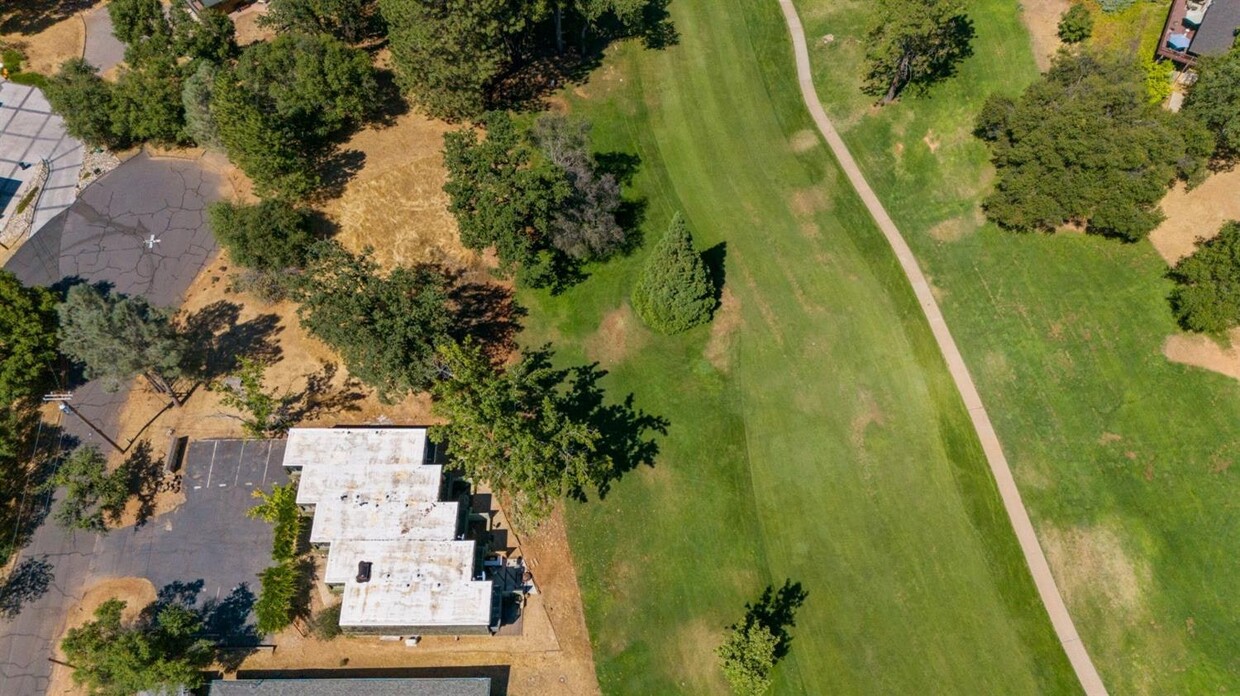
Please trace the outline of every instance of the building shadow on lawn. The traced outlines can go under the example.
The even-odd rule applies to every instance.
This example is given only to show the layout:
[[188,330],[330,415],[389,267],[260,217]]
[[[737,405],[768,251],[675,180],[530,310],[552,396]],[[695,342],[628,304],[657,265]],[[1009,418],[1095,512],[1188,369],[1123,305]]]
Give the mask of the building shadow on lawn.
[[37,600],[47,592],[55,578],[53,564],[44,555],[38,558],[27,558],[15,565],[0,585],[0,619],[12,619],[20,613],[24,605]]

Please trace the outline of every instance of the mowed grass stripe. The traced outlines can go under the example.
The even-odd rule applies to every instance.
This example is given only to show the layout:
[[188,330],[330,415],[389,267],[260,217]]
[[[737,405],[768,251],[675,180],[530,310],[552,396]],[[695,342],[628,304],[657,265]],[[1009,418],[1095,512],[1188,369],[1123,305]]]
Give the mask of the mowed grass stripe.
[[[668,417],[672,424],[657,466],[626,476],[605,500],[571,508],[570,527],[602,684],[611,693],[717,692],[722,685],[712,652],[724,629],[767,582],[801,581],[810,595],[798,618],[793,653],[778,671],[779,692],[826,693],[917,692],[931,687],[938,693],[1023,693],[1072,691],[1072,678],[1032,588],[963,411],[917,307],[879,233],[821,144],[797,155],[790,141],[811,126],[796,92],[791,52],[777,7],[724,0],[679,0],[672,5],[681,45],[654,53],[629,44],[615,51],[572,109],[593,120],[599,150],[625,150],[643,158],[635,189],[649,199],[647,231],[660,235],[672,210],[683,207],[702,248],[727,242],[727,285],[741,305],[730,363],[718,368],[703,357],[710,328],[671,338],[656,337],[633,325],[610,341],[626,345],[607,380],[615,394],[637,393],[639,406]],[[613,326],[640,258],[600,266],[590,281],[558,298],[529,292],[531,341],[555,338],[569,360],[596,356],[599,325]]]

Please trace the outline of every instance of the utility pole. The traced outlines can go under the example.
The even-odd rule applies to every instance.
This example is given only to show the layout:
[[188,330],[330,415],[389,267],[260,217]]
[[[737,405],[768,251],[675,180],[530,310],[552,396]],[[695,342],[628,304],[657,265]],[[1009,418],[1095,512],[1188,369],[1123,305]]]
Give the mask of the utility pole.
[[123,454],[125,450],[99,428],[72,406],[71,402],[72,394],[68,392],[55,392],[47,394],[43,397],[43,401],[48,402],[56,402],[59,410],[63,413],[71,413],[77,417],[104,440],[119,452]]

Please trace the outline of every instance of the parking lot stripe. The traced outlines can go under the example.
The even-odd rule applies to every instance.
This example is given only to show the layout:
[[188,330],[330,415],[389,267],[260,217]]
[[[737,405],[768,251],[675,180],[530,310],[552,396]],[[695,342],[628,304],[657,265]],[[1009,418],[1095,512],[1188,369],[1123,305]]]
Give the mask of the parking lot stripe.
[[244,451],[246,443],[247,442],[243,441],[241,447],[240,453],[238,454],[236,471],[234,481],[234,485],[238,484],[240,471],[244,462]]
[[266,478],[271,456],[271,451],[274,444],[270,441],[267,442],[268,447],[267,456],[265,462],[263,475],[262,479],[261,484],[265,484]]
[[215,441],[213,445],[212,457],[209,466],[208,474],[205,485],[208,486],[210,485],[211,477],[213,469],[214,461],[216,452],[218,448],[219,441]]

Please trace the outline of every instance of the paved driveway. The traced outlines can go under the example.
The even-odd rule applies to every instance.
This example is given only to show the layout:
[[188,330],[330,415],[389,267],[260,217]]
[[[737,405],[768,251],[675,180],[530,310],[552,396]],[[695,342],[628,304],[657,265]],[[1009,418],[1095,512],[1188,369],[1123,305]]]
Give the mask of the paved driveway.
[[[50,675],[49,655],[66,612],[80,599],[85,589],[96,580],[109,577],[146,577],[159,589],[178,582],[194,587],[198,601],[225,600],[240,583],[258,594],[257,574],[269,564],[272,540],[271,524],[247,518],[244,513],[255,503],[251,491],[288,481],[282,465],[285,441],[206,440],[191,443],[186,455],[184,470],[186,501],[175,511],[153,518],[141,527],[116,530],[105,536],[66,532],[50,524],[39,530],[43,537],[23,553],[23,558],[44,556],[54,567],[54,580],[50,590],[7,623],[0,619],[0,696],[30,696],[45,693]],[[41,542],[46,547],[54,540],[60,541],[56,551],[41,553],[33,548]]]
[[86,37],[84,51],[84,59],[102,72],[106,72],[124,60],[125,45],[114,36],[112,23],[106,4],[102,4],[83,14],[86,27]]
[[36,208],[32,230],[37,231],[69,207],[73,202],[83,160],[83,144],[67,135],[62,118],[53,113],[42,93],[36,88],[0,81],[0,211],[10,216],[17,204],[12,198],[18,184],[34,174],[35,168],[24,166],[43,160],[49,161],[49,176]]

